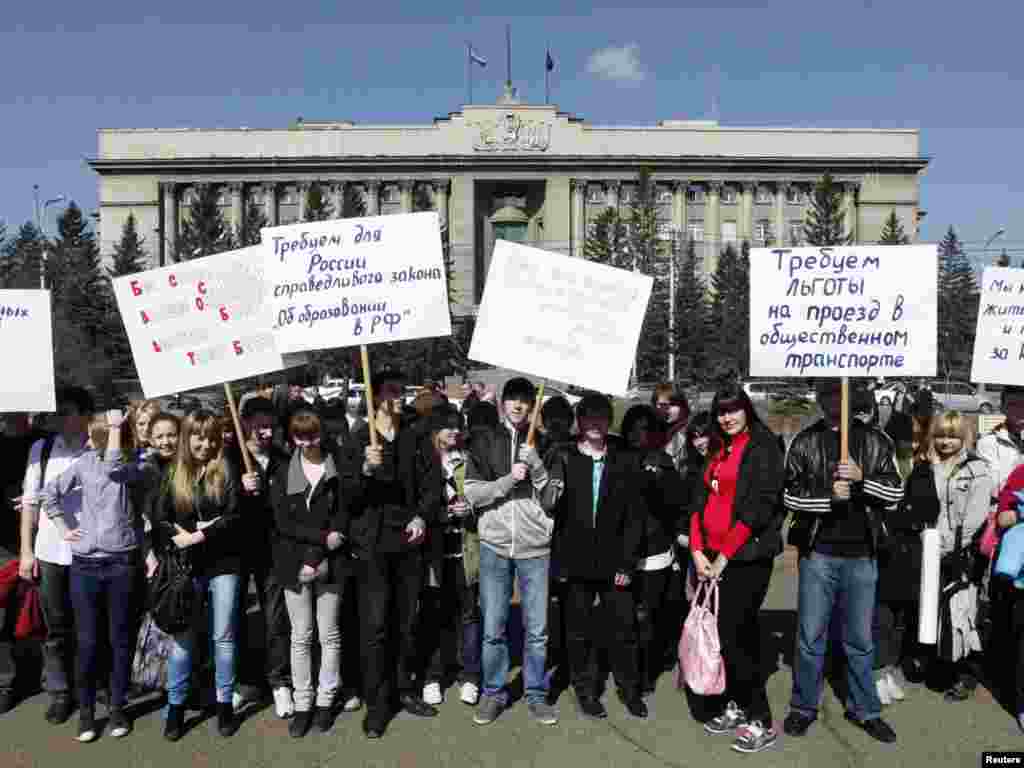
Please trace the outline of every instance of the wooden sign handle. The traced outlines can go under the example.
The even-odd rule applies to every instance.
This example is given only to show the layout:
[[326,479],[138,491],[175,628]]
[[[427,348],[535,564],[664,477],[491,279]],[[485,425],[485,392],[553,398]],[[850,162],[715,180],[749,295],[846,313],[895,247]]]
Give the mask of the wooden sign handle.
[[367,409],[367,417],[369,433],[370,446],[374,448],[378,448],[378,438],[375,426],[375,411],[371,375],[370,370],[368,349],[366,345],[361,345],[361,357]]
[[223,386],[231,414],[234,427],[241,455],[245,468],[247,474],[253,474],[254,471],[252,461],[247,448],[244,434],[242,429],[238,411],[231,386],[229,382],[225,382]]
[[526,444],[532,448],[535,444],[536,432],[543,401],[545,386],[545,381],[542,380],[537,392],[534,409],[531,415],[530,424]]
[[840,461],[844,463],[849,461],[849,440],[850,400],[849,377],[842,377],[841,382],[841,422],[840,435],[841,439],[840,452]]

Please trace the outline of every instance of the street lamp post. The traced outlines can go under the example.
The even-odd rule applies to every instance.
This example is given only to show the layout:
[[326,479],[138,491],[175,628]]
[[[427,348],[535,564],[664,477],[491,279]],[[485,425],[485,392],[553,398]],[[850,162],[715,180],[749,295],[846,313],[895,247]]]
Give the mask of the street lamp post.
[[49,206],[64,202],[66,198],[63,194],[47,200],[40,204],[39,189],[39,184],[33,185],[34,195],[34,207],[36,223],[36,228],[42,239],[42,245],[40,271],[40,288],[45,290],[46,286],[46,267],[48,244],[47,238],[43,226],[43,219],[46,210]]
[[1000,228],[987,239],[984,246],[983,253],[985,254],[986,264],[987,262],[988,251],[992,242],[1001,236],[1005,235],[1005,228]]

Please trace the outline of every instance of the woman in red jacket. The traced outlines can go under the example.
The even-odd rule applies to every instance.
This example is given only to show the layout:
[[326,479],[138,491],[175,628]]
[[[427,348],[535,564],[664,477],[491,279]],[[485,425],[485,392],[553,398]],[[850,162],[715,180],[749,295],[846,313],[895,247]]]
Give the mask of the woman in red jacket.
[[727,674],[723,713],[704,724],[710,734],[735,734],[734,750],[751,754],[771,746],[777,738],[761,671],[759,612],[769,587],[774,558],[782,551],[780,501],[784,478],[784,459],[777,437],[761,422],[745,392],[737,385],[727,385],[717,392],[710,408],[714,422],[709,460],[702,483],[696,489],[690,528],[690,547],[699,580],[719,580],[718,630]]

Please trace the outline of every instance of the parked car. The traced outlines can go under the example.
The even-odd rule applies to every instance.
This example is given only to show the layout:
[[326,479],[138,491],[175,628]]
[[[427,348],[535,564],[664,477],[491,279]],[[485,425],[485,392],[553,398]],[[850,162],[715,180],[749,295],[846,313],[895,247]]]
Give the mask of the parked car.
[[983,393],[978,392],[977,388],[967,382],[943,380],[932,384],[932,393],[936,408],[940,410],[955,410],[963,412],[978,412],[986,414],[996,411],[1000,405],[998,393],[987,392]]
[[814,392],[801,383],[784,380],[765,380],[748,382],[743,385],[743,389],[754,403],[780,399],[802,399],[811,402],[816,401]]

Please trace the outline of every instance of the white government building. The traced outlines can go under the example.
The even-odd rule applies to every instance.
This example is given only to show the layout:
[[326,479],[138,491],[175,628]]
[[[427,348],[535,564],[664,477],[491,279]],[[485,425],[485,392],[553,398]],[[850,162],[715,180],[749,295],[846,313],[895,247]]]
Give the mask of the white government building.
[[134,213],[155,265],[171,262],[176,238],[195,184],[218,184],[225,217],[237,227],[249,206],[258,206],[273,226],[303,220],[307,185],[316,180],[327,187],[337,212],[349,186],[360,190],[369,215],[412,211],[416,200],[430,200],[448,229],[455,262],[456,315],[472,314],[479,302],[495,238],[514,240],[580,256],[589,221],[608,207],[628,206],[641,165],[653,170],[664,238],[677,243],[688,237],[703,245],[706,270],[711,270],[724,243],[798,244],[811,186],[826,170],[844,184],[848,228],[859,242],[877,241],[885,218],[894,210],[913,240],[921,217],[919,177],[930,161],[920,154],[918,130],[722,126],[714,121],[664,120],[648,126],[596,126],[552,106],[521,104],[507,91],[495,105],[473,104],[423,125],[363,125],[348,121],[299,121],[286,128],[117,128],[98,131],[98,154],[88,162],[99,176],[101,252],[111,253],[129,213]]

